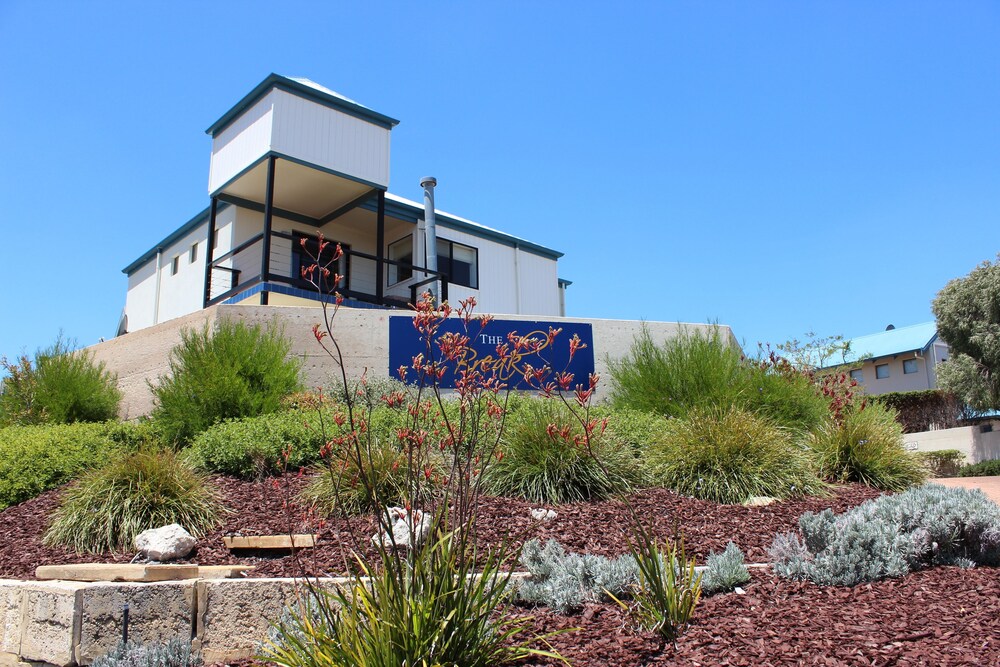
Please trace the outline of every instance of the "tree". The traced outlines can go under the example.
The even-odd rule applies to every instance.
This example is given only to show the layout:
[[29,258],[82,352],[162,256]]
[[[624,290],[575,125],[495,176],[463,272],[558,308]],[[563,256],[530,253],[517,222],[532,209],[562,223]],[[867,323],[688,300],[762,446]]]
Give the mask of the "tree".
[[951,280],[938,294],[932,302],[932,309],[936,317],[938,334],[949,345],[952,355],[945,366],[938,371],[938,383],[941,388],[954,393],[974,409],[981,411],[1000,409],[1000,254],[995,263],[983,262],[967,276]]

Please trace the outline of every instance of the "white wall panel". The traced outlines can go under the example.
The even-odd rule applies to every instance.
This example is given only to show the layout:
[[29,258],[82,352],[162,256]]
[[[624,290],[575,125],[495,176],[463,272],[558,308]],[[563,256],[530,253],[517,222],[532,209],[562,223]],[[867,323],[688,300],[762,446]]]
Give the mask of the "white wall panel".
[[[160,293],[158,323],[202,309],[203,304],[205,261],[205,255],[207,248],[207,223],[201,225],[163,251],[160,272]],[[189,262],[190,247],[196,242],[198,246],[196,262]],[[178,257],[178,272],[172,275],[172,264],[175,257]]]
[[127,331],[135,331],[150,326],[154,324],[154,309],[156,289],[156,258],[154,257],[128,277],[128,288],[126,299],[125,311],[127,318]]
[[389,160],[390,130],[281,90],[274,90],[268,96],[274,98],[273,122],[271,148],[279,153],[372,183],[387,187],[389,179]]
[[275,91],[272,91],[240,116],[228,127],[213,139],[213,147],[211,160],[208,192],[213,193],[228,181],[269,151],[272,141],[273,106]]

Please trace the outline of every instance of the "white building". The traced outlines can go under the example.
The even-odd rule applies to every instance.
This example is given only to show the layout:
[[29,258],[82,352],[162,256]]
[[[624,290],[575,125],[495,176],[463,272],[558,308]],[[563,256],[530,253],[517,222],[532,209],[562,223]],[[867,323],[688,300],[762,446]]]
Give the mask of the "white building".
[[947,344],[938,338],[935,321],[921,324],[897,328],[893,327],[881,332],[851,339],[847,354],[842,358],[828,359],[828,367],[839,367],[848,369],[851,377],[864,387],[869,394],[933,389],[937,387],[935,368],[951,356]]
[[[339,284],[325,287],[346,297],[346,305],[374,307],[402,306],[430,287],[453,302],[475,294],[480,312],[548,316],[564,315],[564,291],[570,282],[557,278],[557,261],[562,253],[448,213],[426,216],[424,205],[388,193],[391,130],[399,122],[310,81],[271,74],[207,130],[213,139],[208,189],[211,205],[175,230],[126,267],[128,290],[120,333],[135,331],[215,304],[304,305],[333,297],[321,294],[301,277],[301,269],[313,263],[306,251],[315,252],[317,234],[342,246],[345,255],[331,269],[344,276]],[[428,239],[436,238],[436,254],[427,256]],[[327,260],[333,243],[321,259]]]

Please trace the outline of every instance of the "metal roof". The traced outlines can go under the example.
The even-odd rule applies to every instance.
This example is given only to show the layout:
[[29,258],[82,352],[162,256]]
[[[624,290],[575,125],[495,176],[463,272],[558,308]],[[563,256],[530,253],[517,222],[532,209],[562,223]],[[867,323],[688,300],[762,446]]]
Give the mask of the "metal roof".
[[308,79],[288,77],[272,73],[206,130],[213,138],[227,127],[249,108],[272,89],[277,88],[368,121],[387,129],[399,124],[398,120],[375,111]]
[[[850,349],[842,363],[853,363],[863,359],[884,357],[927,349],[937,339],[936,322],[931,321],[919,324],[891,329],[887,331],[856,337],[850,340]],[[831,360],[832,365],[841,365],[839,361]]]

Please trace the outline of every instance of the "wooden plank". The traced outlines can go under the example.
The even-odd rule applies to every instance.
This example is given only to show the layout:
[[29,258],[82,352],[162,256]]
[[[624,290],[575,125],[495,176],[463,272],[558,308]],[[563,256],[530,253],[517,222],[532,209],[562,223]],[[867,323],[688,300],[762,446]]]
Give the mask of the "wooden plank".
[[229,549],[281,549],[306,548],[315,546],[317,535],[305,534],[297,534],[293,535],[236,536],[224,536],[225,546]]
[[198,565],[176,564],[130,564],[87,563],[83,564],[49,565],[36,567],[35,577],[41,580],[59,580],[92,582],[103,581],[145,582],[193,579],[200,577]]

